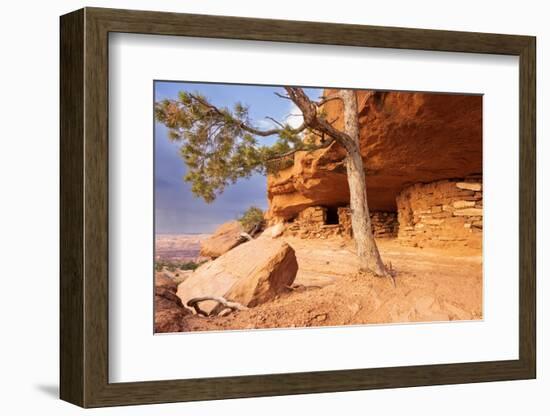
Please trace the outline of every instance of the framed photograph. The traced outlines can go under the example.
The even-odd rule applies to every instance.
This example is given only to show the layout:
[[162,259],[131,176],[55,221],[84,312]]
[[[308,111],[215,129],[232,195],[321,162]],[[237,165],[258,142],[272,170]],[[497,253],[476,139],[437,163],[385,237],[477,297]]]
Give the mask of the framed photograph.
[[526,379],[536,378],[535,276],[535,37],[91,8],[84,8],[61,17],[61,211],[60,398],[83,407],[92,407]]

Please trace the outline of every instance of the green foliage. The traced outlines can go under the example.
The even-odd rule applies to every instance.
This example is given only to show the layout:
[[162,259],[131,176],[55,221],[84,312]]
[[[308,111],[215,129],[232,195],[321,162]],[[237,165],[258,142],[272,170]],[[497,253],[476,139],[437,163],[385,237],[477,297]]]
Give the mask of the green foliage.
[[177,100],[163,100],[156,103],[154,111],[156,120],[168,127],[170,140],[181,143],[180,154],[188,168],[184,180],[192,184],[192,193],[210,203],[224,191],[225,187],[236,182],[239,178],[247,178],[256,173],[265,174],[271,170],[278,169],[277,164],[270,164],[270,160],[280,155],[299,149],[307,149],[310,145],[304,142],[301,135],[296,133],[289,125],[283,125],[274,144],[270,145],[259,144],[256,134],[251,133],[245,126],[254,128],[249,117],[249,108],[241,103],[236,103],[232,109],[215,107],[203,96],[181,91]]
[[291,156],[287,156],[276,158],[271,160],[266,163],[266,172],[269,174],[277,175],[280,171],[288,168],[294,166],[294,155],[289,155]]
[[174,272],[178,270],[195,270],[201,265],[205,263],[205,261],[199,262],[187,261],[189,262],[171,262],[159,260],[155,262],[155,270],[160,273],[165,267],[169,272]]
[[242,225],[246,232],[250,232],[255,226],[259,224],[263,224],[264,220],[264,212],[259,208],[255,206],[251,206],[244,212],[242,216],[237,219]]

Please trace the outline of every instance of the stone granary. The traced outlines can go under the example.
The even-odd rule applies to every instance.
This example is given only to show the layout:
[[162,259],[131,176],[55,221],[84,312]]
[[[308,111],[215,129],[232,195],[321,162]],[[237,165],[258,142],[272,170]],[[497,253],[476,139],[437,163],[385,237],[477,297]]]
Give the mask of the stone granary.
[[[378,92],[371,96],[360,90],[358,94],[361,151],[365,165],[369,208],[375,237],[397,237],[402,243],[419,246],[462,245],[481,248],[483,221],[482,154],[482,97],[478,95],[467,95],[432,93]],[[287,232],[305,238],[326,238],[332,235],[352,236],[349,218],[349,191],[344,163],[344,150],[335,143],[327,148],[312,152],[296,152],[290,166],[268,176],[269,221],[288,223]],[[343,117],[341,103],[336,99],[327,103],[325,109],[328,119],[335,120],[334,126],[341,129]]]

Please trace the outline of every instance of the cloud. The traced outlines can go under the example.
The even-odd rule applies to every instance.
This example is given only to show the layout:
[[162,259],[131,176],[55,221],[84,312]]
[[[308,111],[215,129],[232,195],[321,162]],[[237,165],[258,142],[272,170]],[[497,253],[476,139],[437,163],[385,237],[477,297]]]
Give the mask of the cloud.
[[289,124],[292,128],[297,128],[301,126],[303,122],[303,117],[301,111],[294,102],[291,102],[291,104],[286,117],[285,122]]
[[261,119],[255,120],[253,125],[258,128],[261,129],[265,130],[277,127],[275,123],[272,121],[266,118]]
[[[290,102],[288,109],[284,112],[280,122],[284,124],[289,124],[293,128],[297,128],[301,126],[303,122],[303,117],[301,111],[294,102]],[[275,122],[267,118],[259,119],[254,121],[254,125],[258,128],[266,130],[279,127]]]

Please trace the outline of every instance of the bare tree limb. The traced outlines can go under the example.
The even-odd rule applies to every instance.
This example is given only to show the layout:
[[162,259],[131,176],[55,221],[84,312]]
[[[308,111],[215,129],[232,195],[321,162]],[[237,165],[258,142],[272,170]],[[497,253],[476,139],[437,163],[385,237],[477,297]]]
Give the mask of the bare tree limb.
[[388,276],[391,280],[394,288],[396,288],[396,283],[395,276],[396,272],[394,270],[391,262],[389,262],[387,266],[387,274]]
[[[191,299],[187,302],[187,306],[194,308],[197,314],[205,316],[219,315],[222,312],[227,309],[229,309],[232,311],[241,311],[249,309],[238,302],[227,301],[225,298],[216,296],[203,296],[201,297],[196,297]],[[201,309],[199,304],[204,301],[214,301],[220,304],[216,307],[209,313]],[[223,307],[220,309],[219,307]]]
[[285,126],[281,123],[275,119],[269,116],[266,116],[265,118],[270,120],[281,127],[281,128],[285,128]]
[[331,137],[344,147],[349,152],[355,151],[355,143],[349,135],[342,131],[338,130],[317,114],[317,108],[313,101],[310,100],[304,92],[302,88],[294,87],[284,87],[289,96],[302,112],[304,119],[304,123],[310,129],[319,131],[326,134]]
[[323,96],[320,98],[322,99],[313,103],[318,107],[320,107],[327,103],[331,101],[337,100],[341,100],[341,97],[337,95],[326,96],[328,97]]
[[288,95],[284,95],[277,92],[274,92],[275,95],[279,97],[284,99],[291,100],[291,99]]
[[262,228],[263,224],[263,221],[261,221],[255,224],[255,225],[249,233],[252,237],[258,233]]
[[[294,154],[299,151],[306,151],[310,152],[326,148],[330,146],[336,140],[333,138],[329,138],[331,139],[327,140],[321,144],[316,146],[313,146],[305,148],[298,148],[276,156],[267,160],[269,162],[270,162],[282,159],[290,156]],[[314,133],[320,137],[323,137],[316,133]]]

